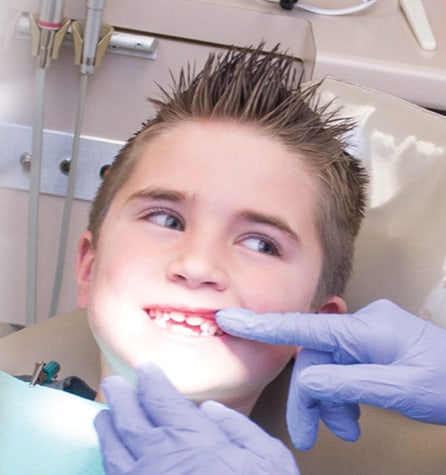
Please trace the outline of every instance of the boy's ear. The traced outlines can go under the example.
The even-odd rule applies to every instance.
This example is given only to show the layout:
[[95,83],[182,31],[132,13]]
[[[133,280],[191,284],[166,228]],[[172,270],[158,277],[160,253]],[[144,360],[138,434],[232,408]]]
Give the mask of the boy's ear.
[[333,313],[344,314],[347,310],[347,306],[345,301],[341,297],[337,296],[330,296],[326,301],[321,308],[318,309],[317,313],[324,313],[328,314]]
[[79,308],[86,308],[88,304],[93,266],[95,257],[95,251],[92,244],[92,237],[91,232],[85,231],[79,238],[76,258],[75,267],[77,286],[77,303]]

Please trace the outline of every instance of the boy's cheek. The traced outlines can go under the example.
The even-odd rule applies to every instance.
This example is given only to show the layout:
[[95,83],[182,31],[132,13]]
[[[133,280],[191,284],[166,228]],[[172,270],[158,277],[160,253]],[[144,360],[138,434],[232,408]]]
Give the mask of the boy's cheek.
[[303,347],[299,346],[295,348],[294,355],[293,354],[294,358],[297,358],[298,355],[302,349],[302,348]]

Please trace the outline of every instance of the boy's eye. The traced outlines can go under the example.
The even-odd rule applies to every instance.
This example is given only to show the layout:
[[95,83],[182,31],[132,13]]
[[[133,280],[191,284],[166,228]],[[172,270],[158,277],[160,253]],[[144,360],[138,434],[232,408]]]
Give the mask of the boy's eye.
[[247,248],[257,252],[274,256],[280,256],[281,252],[279,247],[272,239],[263,237],[250,236],[250,237],[243,239],[242,242],[243,246],[247,247]]
[[146,217],[147,220],[159,226],[171,229],[182,231],[184,230],[184,225],[181,219],[174,213],[162,210],[157,211],[153,211],[147,214]]

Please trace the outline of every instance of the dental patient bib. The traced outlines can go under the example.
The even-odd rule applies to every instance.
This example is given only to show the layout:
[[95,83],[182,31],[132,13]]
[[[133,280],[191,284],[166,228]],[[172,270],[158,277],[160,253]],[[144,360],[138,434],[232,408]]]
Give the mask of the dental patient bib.
[[0,474],[9,475],[94,475],[103,473],[99,444],[93,422],[95,416],[105,406],[101,404],[61,391],[37,385],[32,386],[0,371]]

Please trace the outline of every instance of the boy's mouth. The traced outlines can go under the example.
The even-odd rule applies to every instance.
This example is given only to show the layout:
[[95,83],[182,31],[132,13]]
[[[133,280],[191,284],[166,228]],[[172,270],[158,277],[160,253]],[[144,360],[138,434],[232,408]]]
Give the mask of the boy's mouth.
[[178,310],[155,308],[148,308],[146,311],[151,320],[157,325],[174,333],[189,336],[221,336],[225,334],[218,326],[215,320],[215,312],[198,312]]

